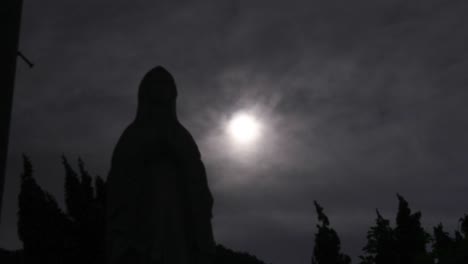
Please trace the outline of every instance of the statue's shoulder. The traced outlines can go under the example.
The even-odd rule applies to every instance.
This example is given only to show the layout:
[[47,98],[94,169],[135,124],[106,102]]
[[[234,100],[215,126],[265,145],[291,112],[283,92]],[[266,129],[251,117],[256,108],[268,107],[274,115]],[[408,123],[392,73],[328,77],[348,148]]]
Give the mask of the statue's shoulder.
[[193,156],[200,157],[200,152],[195,140],[189,131],[182,124],[178,123],[178,124],[175,131],[174,140],[175,145],[178,151],[190,156],[195,157]]
[[134,124],[132,123],[126,127],[120,136],[115,147],[114,152],[117,152],[123,148],[126,148],[128,144],[129,146],[133,140],[138,137],[138,130]]
[[117,144],[123,144],[121,145],[130,144],[134,145],[140,143],[145,145],[157,143],[165,140],[166,130],[168,130],[163,127],[151,126],[150,125],[140,124],[134,122],[127,126],[127,127],[123,132]]
[[164,133],[160,130],[149,127],[145,127],[134,123],[132,123],[126,127],[122,133],[114,149],[112,158],[113,162],[118,162],[121,160],[129,159],[131,157],[136,157],[147,154],[153,150],[162,149],[162,145],[164,145]]

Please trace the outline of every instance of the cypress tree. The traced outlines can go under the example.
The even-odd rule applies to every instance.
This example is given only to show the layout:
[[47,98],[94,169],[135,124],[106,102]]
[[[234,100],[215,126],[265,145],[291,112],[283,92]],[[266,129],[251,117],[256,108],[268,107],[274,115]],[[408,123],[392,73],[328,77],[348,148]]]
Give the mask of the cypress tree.
[[95,218],[94,232],[96,241],[96,246],[98,249],[96,259],[101,260],[100,263],[103,263],[105,259],[105,250],[104,252],[105,246],[105,181],[99,176],[94,177],[95,187],[95,194],[93,203],[94,203],[96,211]]
[[397,194],[397,197],[399,201],[398,211],[396,219],[395,238],[397,255],[398,253],[397,263],[402,264],[410,264],[431,263],[432,260],[426,250],[426,247],[430,239],[429,234],[425,232],[421,225],[420,218],[421,220],[421,212],[412,213],[408,203],[403,197]]
[[60,208],[53,196],[41,188],[33,177],[33,171],[31,161],[25,156],[23,156],[24,171],[21,177],[21,187],[19,197],[18,226],[18,233],[19,237],[23,243],[24,255],[24,259],[26,263],[64,263],[67,257],[68,249],[67,233],[70,224],[69,220]]
[[433,233],[434,231],[434,236],[432,248],[432,254],[434,259],[436,263],[441,264],[456,264],[455,260],[456,250],[456,243],[455,239],[451,237],[448,233],[444,231],[442,223],[437,226],[433,228]]
[[88,215],[90,210],[92,210],[92,206],[94,198],[94,189],[92,185],[92,178],[88,172],[85,168],[83,160],[80,157],[78,160],[78,165],[80,173],[81,179],[80,185],[81,189],[82,197],[82,201],[81,201],[84,207],[85,214]]
[[455,236],[456,251],[455,256],[457,263],[468,263],[468,215],[465,215],[465,216],[459,219],[459,221],[460,225],[459,230],[456,231]]
[[100,204],[104,205],[105,201],[106,192],[105,191],[105,181],[100,176],[96,176],[94,179],[95,189],[95,198],[98,202]]
[[78,176],[76,172],[73,170],[65,156],[62,156],[62,161],[65,171],[65,203],[68,215],[75,221],[79,221],[83,218],[84,212],[83,202],[84,198],[83,199],[82,185]]
[[93,187],[93,179],[86,169],[82,159],[78,159],[79,176],[71,166],[65,157],[63,157],[63,163],[65,170],[65,191],[66,203],[69,215],[73,220],[73,229],[71,235],[75,251],[74,263],[102,263],[104,260],[104,231],[104,183],[102,179],[96,177],[96,188]]
[[396,262],[395,242],[394,233],[393,229],[391,228],[389,220],[383,218],[379,211],[376,209],[377,216],[376,221],[376,225],[370,228],[367,234],[367,245],[363,248],[365,255],[360,257],[362,264],[395,264]]
[[341,247],[340,240],[335,230],[329,227],[330,223],[328,218],[325,214],[323,208],[315,200],[314,203],[320,224],[317,224],[318,231],[315,237],[315,244],[313,252],[312,260],[312,264],[347,264],[351,263],[350,257],[341,253]]

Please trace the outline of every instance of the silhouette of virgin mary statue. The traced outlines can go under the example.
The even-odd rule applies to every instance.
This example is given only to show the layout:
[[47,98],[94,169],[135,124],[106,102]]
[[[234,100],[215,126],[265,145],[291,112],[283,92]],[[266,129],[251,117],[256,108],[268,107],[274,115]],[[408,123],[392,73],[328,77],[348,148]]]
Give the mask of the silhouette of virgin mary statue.
[[175,82],[171,74],[159,65],[147,73],[139,86],[137,117],[123,132],[114,150],[107,182],[106,229],[106,246],[107,264],[133,263],[174,264],[211,263],[214,255],[214,242],[211,225],[213,199],[208,186],[205,170],[197,145],[191,135],[179,122],[176,115],[176,102],[177,92]]

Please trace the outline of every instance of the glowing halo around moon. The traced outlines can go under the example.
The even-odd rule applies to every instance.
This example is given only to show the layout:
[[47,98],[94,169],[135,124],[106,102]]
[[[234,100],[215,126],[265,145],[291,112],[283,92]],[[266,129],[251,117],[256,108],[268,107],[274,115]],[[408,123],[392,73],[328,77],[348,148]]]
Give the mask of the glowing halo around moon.
[[248,145],[253,143],[258,140],[261,132],[261,124],[258,119],[254,116],[248,113],[242,112],[234,115],[229,122],[227,127],[227,131],[234,143],[241,145]]

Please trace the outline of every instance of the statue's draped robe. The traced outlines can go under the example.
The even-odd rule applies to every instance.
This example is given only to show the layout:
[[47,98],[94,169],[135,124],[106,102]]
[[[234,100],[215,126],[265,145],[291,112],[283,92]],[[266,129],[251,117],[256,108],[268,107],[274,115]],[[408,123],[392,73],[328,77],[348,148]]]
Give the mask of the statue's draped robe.
[[175,99],[177,94],[174,82],[171,75],[160,66],[146,74],[140,86],[138,111],[135,121],[128,126],[120,138],[114,151],[107,184],[106,236],[108,263],[163,263],[174,264],[209,263],[214,251],[214,244],[211,226],[213,200],[208,185],[205,170],[197,145],[188,131],[178,122],[175,112]]

